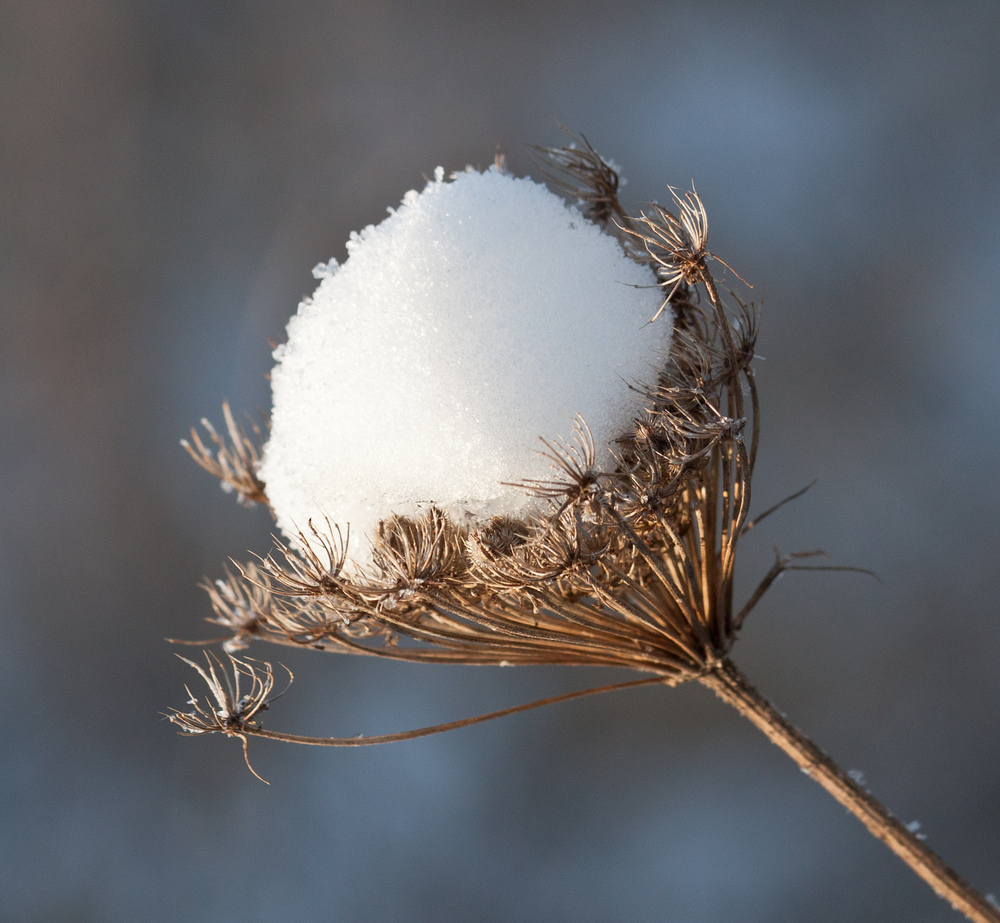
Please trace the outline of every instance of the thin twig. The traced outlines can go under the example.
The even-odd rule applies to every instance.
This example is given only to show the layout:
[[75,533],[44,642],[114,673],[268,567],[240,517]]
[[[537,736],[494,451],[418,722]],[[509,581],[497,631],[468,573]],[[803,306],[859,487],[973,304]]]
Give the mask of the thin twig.
[[818,477],[801,489],[779,501],[775,504],[767,509],[745,524],[740,533],[741,536],[745,534],[766,518],[785,505],[801,497],[813,487],[818,481]]
[[468,718],[398,733],[344,738],[306,736],[267,730],[258,726],[244,726],[241,731],[246,735],[306,745],[340,747],[355,747],[376,745],[414,739],[465,727],[549,705],[593,695],[656,684],[672,684],[669,678],[657,676],[638,680],[621,682],[562,694]]

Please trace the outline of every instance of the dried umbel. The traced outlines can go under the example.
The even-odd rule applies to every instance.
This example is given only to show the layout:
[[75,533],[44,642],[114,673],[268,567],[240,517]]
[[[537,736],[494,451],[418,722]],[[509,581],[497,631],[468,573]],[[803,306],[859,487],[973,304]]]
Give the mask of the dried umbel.
[[[189,661],[209,686],[209,705],[190,695],[191,711],[174,710],[169,717],[186,734],[222,733],[246,743],[255,736],[323,746],[361,746],[421,736],[584,695],[651,683],[671,685],[696,679],[745,715],[957,908],[974,920],[1000,922],[997,910],[949,869],[932,851],[788,722],[746,682],[728,657],[742,623],[774,579],[785,570],[818,569],[801,555],[781,556],[749,599],[739,606],[733,593],[737,546],[754,522],[749,517],[752,479],[760,431],[760,411],[753,367],[758,311],[734,295],[727,310],[709,266],[707,238],[706,212],[696,192],[672,193],[677,213],[655,204],[631,218],[618,200],[619,174],[583,140],[564,149],[542,150],[591,220],[602,225],[632,261],[652,269],[660,293],[649,319],[656,325],[673,320],[669,351],[646,383],[629,383],[637,409],[608,452],[598,445],[582,417],[565,440],[541,433],[540,455],[552,469],[547,477],[525,477],[516,486],[528,500],[514,513],[458,518],[442,502],[386,515],[371,535],[371,547],[353,559],[349,529],[317,515],[268,554],[207,585],[215,615],[209,621],[226,628],[231,681],[219,659],[209,654],[205,667]],[[428,728],[368,738],[314,738],[271,731],[260,724],[275,682],[271,665],[231,655],[259,642],[427,663],[518,665],[553,664],[624,667],[643,675],[634,681],[577,692]],[[245,502],[269,502],[258,468],[260,453],[224,408],[229,441],[208,427],[215,454],[194,434],[189,452]]]

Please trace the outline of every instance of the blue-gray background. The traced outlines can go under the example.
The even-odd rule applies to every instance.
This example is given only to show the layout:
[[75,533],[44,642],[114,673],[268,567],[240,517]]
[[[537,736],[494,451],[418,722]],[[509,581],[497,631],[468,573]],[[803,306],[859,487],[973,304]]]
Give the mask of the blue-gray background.
[[[997,599],[1000,320],[1000,7],[995,3],[462,2],[207,0],[11,0],[0,5],[0,526],[0,917],[5,921],[710,921],[948,921],[955,915],[773,746],[698,686],[578,702],[423,741],[350,752],[258,743],[252,755],[269,788],[248,774],[234,741],[178,739],[157,712],[182,703],[189,674],[162,639],[210,632],[197,579],[270,542],[266,513],[241,510],[178,449],[178,438],[228,396],[238,410],[268,406],[269,346],[313,282],[308,271],[435,169],[489,163],[500,141],[518,173],[532,170],[526,144],[561,142],[557,118],[625,166],[632,205],[694,180],[710,211],[713,248],[754,285],[765,306],[759,374],[766,416],[755,497],[763,507],[818,477],[817,487],[746,540],[742,592],[769,566],[773,550],[826,549],[833,561],[875,568],[884,584],[851,574],[788,575],[754,613],[734,656],[764,692],[906,820],[920,820],[931,844],[984,891],[1000,892],[1000,636]],[[405,729],[613,678],[597,672],[424,668],[282,653],[299,680],[267,722],[292,731],[346,735]]]

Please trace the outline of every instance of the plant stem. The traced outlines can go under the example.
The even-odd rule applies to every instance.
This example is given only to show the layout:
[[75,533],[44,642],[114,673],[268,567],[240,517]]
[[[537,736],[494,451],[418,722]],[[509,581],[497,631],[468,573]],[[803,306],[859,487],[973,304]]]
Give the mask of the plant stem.
[[250,736],[306,745],[336,747],[355,747],[376,745],[414,739],[466,727],[549,705],[599,694],[667,682],[662,676],[655,676],[569,692],[463,719],[408,731],[388,734],[343,738],[306,736],[264,729],[256,724],[248,724],[241,727],[238,732],[229,734],[243,739]]
[[795,728],[765,699],[751,686],[728,658],[709,673],[699,677],[699,681],[750,721],[796,762],[803,771],[814,779],[860,820],[874,836],[886,844],[940,896],[975,923],[1000,923],[1000,911],[964,881],[928,846],[855,782],[829,757]]

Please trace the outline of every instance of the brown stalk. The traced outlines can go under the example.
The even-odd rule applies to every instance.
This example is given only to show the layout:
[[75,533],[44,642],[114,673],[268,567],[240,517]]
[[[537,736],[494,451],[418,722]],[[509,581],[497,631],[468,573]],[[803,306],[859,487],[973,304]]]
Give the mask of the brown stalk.
[[975,923],[999,923],[1000,911],[966,882],[917,836],[849,776],[811,741],[795,728],[765,699],[749,683],[729,660],[724,660],[711,671],[700,677],[699,681],[751,722],[782,750],[805,772],[862,822],[872,835],[884,843],[941,897]]
[[361,735],[345,738],[307,736],[270,731],[258,726],[244,727],[242,732],[249,736],[307,745],[333,747],[350,747],[369,746],[415,739],[462,728],[550,705],[585,697],[661,683],[663,679],[654,677],[646,679],[627,681],[565,693],[471,717],[408,731],[381,735]]

